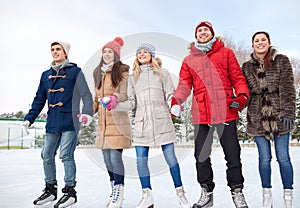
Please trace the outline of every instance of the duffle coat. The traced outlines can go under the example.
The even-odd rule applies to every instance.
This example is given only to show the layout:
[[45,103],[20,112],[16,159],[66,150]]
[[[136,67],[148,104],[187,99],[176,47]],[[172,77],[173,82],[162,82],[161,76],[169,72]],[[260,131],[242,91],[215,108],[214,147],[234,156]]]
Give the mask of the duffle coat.
[[73,63],[67,63],[58,73],[52,68],[42,73],[39,85],[29,113],[25,116],[24,120],[28,120],[32,124],[44,107],[47,100],[48,106],[46,126],[46,133],[55,133],[67,131],[79,131],[80,125],[77,116],[80,112],[80,101],[83,101],[82,113],[85,114],[92,115],[93,111],[93,99],[82,70]]

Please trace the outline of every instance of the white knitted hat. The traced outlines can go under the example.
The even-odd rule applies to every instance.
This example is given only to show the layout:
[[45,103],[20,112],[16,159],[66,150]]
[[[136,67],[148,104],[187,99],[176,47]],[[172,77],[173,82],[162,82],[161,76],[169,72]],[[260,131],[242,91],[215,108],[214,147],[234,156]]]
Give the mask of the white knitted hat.
[[66,42],[59,41],[55,41],[51,43],[51,47],[56,44],[58,44],[62,46],[67,57],[68,57],[70,48],[70,44]]

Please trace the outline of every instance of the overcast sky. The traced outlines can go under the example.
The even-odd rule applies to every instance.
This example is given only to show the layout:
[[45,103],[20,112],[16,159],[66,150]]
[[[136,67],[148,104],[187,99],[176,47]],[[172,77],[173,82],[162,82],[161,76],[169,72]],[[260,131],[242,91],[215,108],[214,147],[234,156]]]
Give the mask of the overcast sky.
[[[230,36],[234,41],[250,46],[253,33],[259,30],[264,30],[270,33],[272,44],[277,47],[280,52],[292,57],[300,58],[300,4],[298,0],[262,0],[242,1],[238,0],[226,1],[217,1],[187,0],[178,2],[169,0],[164,1],[160,0],[145,1],[129,0],[131,1],[113,0],[108,1],[100,0],[43,0],[15,0],[5,1],[1,0],[0,13],[0,31],[1,35],[0,42],[1,71],[0,82],[1,101],[0,113],[16,112],[20,110],[27,111],[29,106],[33,99],[38,85],[41,73],[49,68],[51,60],[50,43],[55,40],[68,41],[71,45],[69,59],[84,69],[88,62],[103,45],[117,36],[126,37],[139,33],[152,32],[172,35],[187,41],[194,41],[194,28],[200,21],[207,20],[213,24],[216,35]],[[91,77],[89,70],[85,76]],[[151,39],[145,41],[151,43]]]

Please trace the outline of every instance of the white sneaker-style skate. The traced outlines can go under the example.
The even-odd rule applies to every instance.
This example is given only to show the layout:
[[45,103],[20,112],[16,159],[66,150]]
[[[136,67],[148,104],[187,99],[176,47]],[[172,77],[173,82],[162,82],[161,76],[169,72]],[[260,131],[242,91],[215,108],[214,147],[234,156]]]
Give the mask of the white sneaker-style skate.
[[283,193],[284,203],[284,207],[287,208],[292,208],[293,192],[293,190],[291,189],[284,189]]
[[209,208],[213,206],[213,192],[208,192],[206,188],[204,187],[202,187],[201,190],[201,194],[199,199],[198,202],[194,203],[192,208]]
[[140,202],[139,203],[136,208],[152,208],[154,207],[154,203],[152,195],[152,190],[148,188],[144,188],[143,190],[142,188],[142,198]]
[[240,188],[235,188],[237,189],[233,189],[235,190],[231,192],[233,201],[236,207],[237,208],[248,208],[248,206],[246,202],[245,198],[242,192],[242,189]]
[[110,203],[111,203],[112,199],[115,189],[113,188],[115,188],[114,183],[114,181],[110,181],[111,188],[111,192],[110,196],[106,199],[106,207],[109,207]]
[[269,188],[263,188],[263,208],[272,208],[272,192],[271,190],[273,189]]
[[112,197],[111,203],[109,204],[108,208],[121,208],[122,206],[123,201],[124,197],[124,185],[122,184],[116,184],[118,185],[114,185],[114,193]]
[[190,208],[191,206],[185,195],[185,192],[183,187],[181,186],[182,187],[178,187],[176,188],[176,192],[178,199],[178,200],[180,204],[181,208]]

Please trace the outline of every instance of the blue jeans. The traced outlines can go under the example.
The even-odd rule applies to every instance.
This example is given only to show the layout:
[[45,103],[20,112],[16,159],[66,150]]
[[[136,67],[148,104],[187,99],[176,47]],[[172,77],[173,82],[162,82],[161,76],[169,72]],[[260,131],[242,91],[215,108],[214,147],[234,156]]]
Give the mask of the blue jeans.
[[78,137],[75,131],[66,131],[59,133],[46,133],[45,137],[45,141],[41,156],[43,160],[44,173],[45,177],[45,182],[51,184],[57,184],[56,175],[56,169],[55,158],[57,151],[60,145],[60,154],[59,156],[62,161],[64,165],[64,169],[65,173],[64,179],[65,185],[74,187],[76,184],[76,166],[74,158],[74,152],[76,148],[77,142]]
[[[137,163],[137,168],[141,184],[143,189],[148,188],[152,189],[151,187],[150,178],[150,174],[148,166],[148,159],[149,147],[147,146],[136,146],[135,149],[136,149]],[[169,167],[175,188],[178,187],[182,186],[182,184],[180,172],[180,168],[175,154],[174,147],[174,143],[169,143],[171,144],[162,145],[162,150],[166,161]]]
[[114,184],[124,184],[124,166],[122,158],[122,153],[123,149],[102,149],[104,160],[108,173],[110,177],[110,181],[114,181]]
[[[293,168],[290,160],[289,151],[289,138],[291,134],[287,133],[274,138],[275,153],[276,155],[277,161],[279,164],[281,178],[284,189],[293,189]],[[253,136],[258,148],[259,160],[259,172],[261,180],[262,186],[264,188],[271,188],[271,162],[272,158],[271,149],[271,145],[270,141],[263,136]]]

